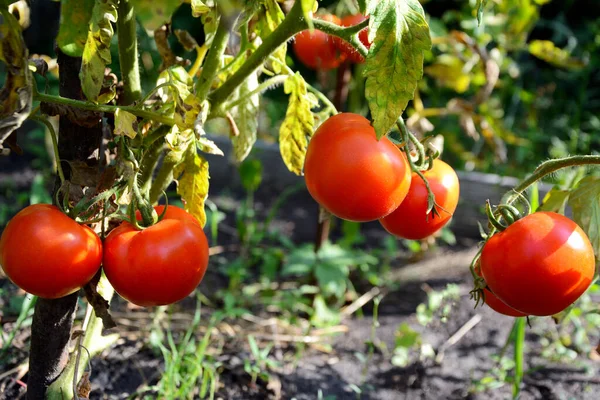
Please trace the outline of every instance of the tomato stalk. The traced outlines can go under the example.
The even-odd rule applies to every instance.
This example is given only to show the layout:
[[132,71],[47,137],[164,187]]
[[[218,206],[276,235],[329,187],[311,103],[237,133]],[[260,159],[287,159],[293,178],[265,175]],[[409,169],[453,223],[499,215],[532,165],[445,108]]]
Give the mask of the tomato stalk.
[[520,391],[520,386],[523,378],[524,362],[524,351],[525,333],[525,329],[526,317],[518,317],[515,322],[516,326],[514,349],[515,373],[513,387],[513,397],[514,399],[518,398]]
[[121,103],[126,104],[131,104],[140,99],[142,92],[140,78],[138,56],[135,12],[134,7],[130,0],[119,0],[117,25],[118,45],[119,60],[120,64],[122,78],[124,85],[124,91]]
[[40,123],[44,124],[47,128],[50,134],[52,142],[57,171],[61,183],[65,182],[65,178],[61,163],[60,157],[58,151],[58,139],[54,128],[47,118],[40,116],[35,115],[32,113],[29,118]]

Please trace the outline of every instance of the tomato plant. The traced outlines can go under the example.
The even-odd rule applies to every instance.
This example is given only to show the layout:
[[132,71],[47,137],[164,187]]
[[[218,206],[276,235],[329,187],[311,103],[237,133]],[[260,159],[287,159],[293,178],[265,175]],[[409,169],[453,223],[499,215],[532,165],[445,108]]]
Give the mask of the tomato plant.
[[[294,52],[300,61],[309,68],[320,70],[328,70],[336,68],[344,61],[345,55],[339,52],[335,44],[334,37],[316,29],[312,32],[306,30],[297,34],[294,43]],[[341,21],[339,17],[329,14],[319,15],[320,19],[340,25]]]
[[481,255],[481,273],[488,286],[498,298],[511,307],[528,315],[545,316],[552,315],[562,311],[579,298],[591,283],[595,272],[595,259],[593,249],[587,236],[575,222],[560,214],[542,211],[531,214],[515,222],[503,231],[495,234],[485,242]]
[[43,298],[54,299],[68,295],[78,290],[91,280],[100,267],[102,256],[102,242],[93,230],[86,226],[79,224],[64,214],[58,207],[44,204],[37,204],[26,207],[13,217],[4,230],[0,239],[0,264],[8,277],[19,287],[29,293]]
[[[343,53],[348,60],[354,63],[363,63],[365,59],[351,44],[338,37],[334,37],[335,44],[339,51]],[[351,26],[356,25],[368,18],[361,14],[354,14],[352,15],[348,15],[342,18],[340,22],[340,26]],[[359,39],[364,46],[368,49],[370,48],[370,43],[368,39],[368,28],[365,28],[359,32]]]
[[[142,306],[153,306],[171,304],[188,296],[202,280],[208,264],[208,245],[206,237],[198,221],[183,210],[170,205],[162,220],[156,224],[139,231],[130,222],[124,222],[107,236],[104,243],[103,267],[109,281],[120,296],[133,303]],[[156,206],[157,213],[163,212],[164,206]]]
[[346,220],[362,222],[378,219],[392,212],[404,199],[409,190],[411,179],[410,168],[405,156],[386,136],[378,141],[373,128],[365,117],[350,113],[341,113],[326,120],[317,130],[308,145],[304,169],[307,188],[314,199],[332,214]]
[[379,221],[387,231],[399,237],[407,239],[422,239],[431,235],[439,230],[448,223],[457,206],[459,197],[459,180],[453,168],[437,158],[433,163],[433,167],[423,173],[429,184],[431,190],[435,197],[434,212],[427,213],[429,193],[424,181],[417,174],[413,172],[409,192],[398,208]]

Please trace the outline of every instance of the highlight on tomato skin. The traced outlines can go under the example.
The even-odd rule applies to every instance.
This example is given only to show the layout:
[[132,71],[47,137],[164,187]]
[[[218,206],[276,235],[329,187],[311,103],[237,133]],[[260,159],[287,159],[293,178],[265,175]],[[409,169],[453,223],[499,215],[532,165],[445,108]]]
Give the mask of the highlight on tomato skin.
[[533,316],[548,316],[556,314],[564,310],[581,296],[591,284],[595,271],[595,259],[592,246],[586,234],[576,223],[564,216],[556,213],[541,211],[529,215],[518,220],[503,231],[495,234],[487,240],[482,250],[481,259],[481,273],[488,286],[501,301],[514,309]]
[[323,207],[337,217],[350,221],[363,222],[375,220],[390,213],[400,205],[408,192],[411,180],[411,170],[405,155],[386,136],[377,141],[374,129],[366,118],[352,113],[341,113],[327,119],[317,130],[308,144],[304,167],[304,176],[309,193]]
[[[293,46],[294,52],[297,58],[306,66],[315,70],[330,70],[338,67],[345,59],[345,55],[338,50],[335,44],[334,37],[316,29],[312,31],[306,30],[296,34]],[[341,21],[337,16],[329,14],[326,14],[315,17],[335,24],[340,25]]]
[[413,172],[410,188],[406,197],[399,207],[390,214],[379,220],[383,227],[390,233],[398,237],[413,240],[419,240],[430,236],[444,227],[450,220],[458,205],[460,188],[458,176],[451,166],[439,159],[434,159],[433,168],[423,173],[429,184],[431,189],[435,196],[437,214],[427,213],[428,203],[428,191],[422,178]]
[[[105,240],[104,249],[103,267],[109,281],[119,295],[130,302],[145,307],[171,304],[181,300],[193,292],[202,280],[208,267],[209,253],[208,242],[200,224],[193,216],[182,209],[174,206],[168,206],[164,218],[156,224],[138,232],[129,222],[124,222],[109,233]],[[160,215],[165,207],[156,205],[155,210]]]
[[87,226],[79,224],[67,216],[57,206],[46,204],[35,204],[24,208],[9,221],[0,238],[0,264],[8,278],[16,285],[28,293],[47,299],[61,298],[77,291],[90,281],[99,269],[102,259],[102,242],[96,233]]

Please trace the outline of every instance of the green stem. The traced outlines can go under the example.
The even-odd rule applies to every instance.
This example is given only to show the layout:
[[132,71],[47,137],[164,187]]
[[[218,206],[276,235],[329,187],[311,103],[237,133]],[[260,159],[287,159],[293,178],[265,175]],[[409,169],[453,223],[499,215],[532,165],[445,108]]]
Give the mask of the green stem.
[[153,172],[164,147],[164,142],[160,140],[155,140],[145,153],[141,165],[140,184],[143,193],[149,193]]
[[158,113],[131,106],[121,106],[101,105],[90,102],[77,100],[41,93],[34,93],[34,100],[49,103],[59,104],[96,112],[104,112],[114,114],[116,110],[120,109],[139,117],[147,119],[170,126],[173,126],[175,123],[174,119],[170,118]]
[[533,172],[533,173],[514,188],[515,195],[518,196],[530,186],[536,182],[560,169],[577,166],[592,165],[600,165],[600,155],[584,155],[582,156],[574,156],[557,159],[548,160],[539,165]]
[[151,204],[145,199],[140,190],[139,185],[137,181],[137,175],[130,186],[138,209],[139,209],[142,219],[142,221],[145,227],[151,226],[157,222],[157,215]]
[[513,397],[514,399],[518,398],[520,391],[520,386],[522,382],[523,377],[524,359],[524,349],[526,321],[525,317],[518,317],[516,323],[516,330],[514,348],[515,374],[513,388]]
[[65,178],[60,159],[58,151],[58,141],[56,133],[51,123],[45,118],[37,116],[30,115],[29,119],[30,118],[45,125],[49,132],[52,140],[53,148],[58,176],[59,176],[61,183],[65,182]]
[[117,27],[118,41],[119,59],[122,78],[124,85],[123,104],[131,104],[140,99],[142,94],[139,69],[136,28],[136,22],[134,8],[130,0],[119,0]]
[[296,1],[288,14],[283,21],[270,35],[265,38],[263,42],[248,58],[245,62],[225,83],[210,94],[213,106],[214,107],[225,101],[228,96],[252,73],[263,64],[263,63],[274,51],[288,40],[295,34],[307,28],[303,20],[303,16],[300,1]]
[[368,50],[360,40],[358,36],[359,32],[368,27],[369,19],[367,19],[356,25],[344,28],[331,22],[318,19],[312,19],[315,28],[325,33],[342,38],[349,43],[359,52],[362,57],[367,58]]
[[218,71],[222,56],[227,46],[232,26],[232,19],[222,15],[210,49],[206,57],[202,71],[196,84],[196,95],[201,102],[205,100]]
[[288,77],[287,75],[277,75],[260,84],[256,89],[249,93],[248,93],[232,102],[226,103],[221,107],[224,109],[229,110],[244,103],[250,98],[267,90],[274,86],[278,85],[284,82]]
[[173,170],[177,164],[181,161],[181,156],[177,156],[175,152],[167,152],[163,160],[160,168],[155,179],[154,180],[150,189],[150,194],[149,198],[151,204],[155,204],[158,200],[161,194],[166,190],[169,185],[173,180]]

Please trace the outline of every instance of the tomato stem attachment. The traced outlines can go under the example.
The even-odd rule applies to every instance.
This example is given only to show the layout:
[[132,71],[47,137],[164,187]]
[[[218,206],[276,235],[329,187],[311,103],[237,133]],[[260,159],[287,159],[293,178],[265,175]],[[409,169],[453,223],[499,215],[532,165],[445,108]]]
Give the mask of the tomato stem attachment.
[[[485,208],[486,214],[490,223],[494,229],[501,232],[507,228],[507,226],[503,225],[497,218],[493,212],[491,204],[489,200],[486,201],[486,206]],[[489,237],[490,237],[494,234],[491,231]]]

